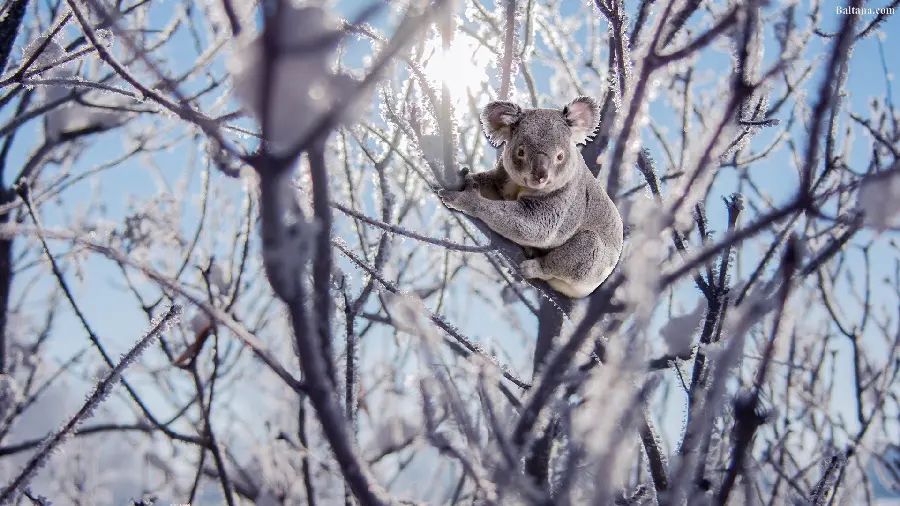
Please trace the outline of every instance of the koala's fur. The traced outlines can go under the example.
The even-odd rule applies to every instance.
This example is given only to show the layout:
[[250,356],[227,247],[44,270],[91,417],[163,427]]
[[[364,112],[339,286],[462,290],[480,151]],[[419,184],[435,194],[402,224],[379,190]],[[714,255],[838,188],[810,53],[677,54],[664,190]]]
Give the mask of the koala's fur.
[[465,184],[460,191],[441,190],[440,194],[446,205],[484,221],[494,231],[525,248],[534,250],[539,257],[526,260],[519,266],[523,276],[530,279],[544,279],[552,288],[569,297],[582,298],[590,294],[608,277],[618,261],[624,243],[622,218],[604,189],[587,167],[577,145],[587,141],[599,124],[599,106],[590,97],[578,97],[562,109],[522,109],[511,102],[491,102],[480,114],[484,130],[494,147],[505,146],[494,170],[477,173],[464,172]]

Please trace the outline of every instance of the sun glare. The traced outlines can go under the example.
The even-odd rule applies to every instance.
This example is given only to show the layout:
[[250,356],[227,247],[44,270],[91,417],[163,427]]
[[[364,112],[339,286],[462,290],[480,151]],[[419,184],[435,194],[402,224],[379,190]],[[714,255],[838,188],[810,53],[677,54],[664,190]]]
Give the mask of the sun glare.
[[487,79],[487,68],[491,60],[489,52],[476,41],[465,35],[459,33],[451,44],[448,51],[443,51],[441,39],[437,38],[427,41],[425,54],[428,59],[424,66],[424,70],[429,79],[436,83],[439,90],[442,82],[447,82],[454,107],[457,111],[465,106],[469,90],[477,90]]

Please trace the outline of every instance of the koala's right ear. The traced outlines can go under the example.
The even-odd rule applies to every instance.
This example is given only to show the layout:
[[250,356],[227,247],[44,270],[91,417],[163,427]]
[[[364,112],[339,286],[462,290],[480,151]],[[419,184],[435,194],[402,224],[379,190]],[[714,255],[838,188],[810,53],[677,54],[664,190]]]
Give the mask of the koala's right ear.
[[571,130],[572,138],[576,145],[586,143],[593,135],[594,131],[598,128],[600,121],[600,106],[593,98],[585,96],[579,96],[563,108],[563,114]]
[[485,106],[481,114],[481,120],[484,132],[488,138],[489,142],[495,147],[499,147],[510,138],[510,127],[518,122],[522,116],[522,109],[517,105],[513,103],[504,101],[494,101]]

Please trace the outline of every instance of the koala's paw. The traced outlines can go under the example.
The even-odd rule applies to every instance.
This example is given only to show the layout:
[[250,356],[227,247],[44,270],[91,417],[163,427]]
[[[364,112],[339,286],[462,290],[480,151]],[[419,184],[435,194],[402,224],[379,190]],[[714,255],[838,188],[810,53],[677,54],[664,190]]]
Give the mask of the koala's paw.
[[542,267],[537,259],[529,259],[524,261],[519,265],[519,269],[522,275],[525,279],[545,279],[545,274]]
[[479,184],[470,169],[466,168],[462,168],[459,173],[463,181],[462,189],[463,191],[470,190],[479,190]]
[[438,195],[447,207],[453,209],[460,211],[464,211],[468,208],[467,203],[466,191],[457,191],[444,189],[440,189],[437,193]]

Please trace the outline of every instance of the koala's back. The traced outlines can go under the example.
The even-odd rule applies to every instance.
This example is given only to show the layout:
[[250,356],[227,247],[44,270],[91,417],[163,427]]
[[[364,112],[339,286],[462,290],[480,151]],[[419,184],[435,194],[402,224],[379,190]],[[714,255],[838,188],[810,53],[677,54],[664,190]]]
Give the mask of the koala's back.
[[586,166],[581,170],[581,175],[585,180],[586,203],[582,225],[582,228],[594,231],[604,238],[608,238],[611,242],[610,246],[620,251],[624,242],[624,229],[622,219],[615,205],[600,182],[592,174]]

